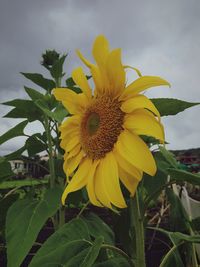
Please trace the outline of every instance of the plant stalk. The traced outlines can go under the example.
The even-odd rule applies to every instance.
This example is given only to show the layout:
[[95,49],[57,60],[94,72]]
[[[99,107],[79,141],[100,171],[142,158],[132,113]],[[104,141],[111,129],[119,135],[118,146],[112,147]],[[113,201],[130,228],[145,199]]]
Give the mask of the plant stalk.
[[50,178],[50,188],[54,188],[55,186],[55,171],[54,164],[53,153],[53,149],[51,135],[50,128],[47,116],[45,114],[45,127],[47,138],[48,143],[49,157],[49,162]]
[[136,189],[136,193],[135,196],[130,198],[130,214],[131,226],[132,230],[134,226],[135,230],[135,234],[136,250],[136,262],[135,266],[138,267],[146,267],[145,254],[145,250],[144,231],[143,220],[142,220],[139,202],[138,192]]

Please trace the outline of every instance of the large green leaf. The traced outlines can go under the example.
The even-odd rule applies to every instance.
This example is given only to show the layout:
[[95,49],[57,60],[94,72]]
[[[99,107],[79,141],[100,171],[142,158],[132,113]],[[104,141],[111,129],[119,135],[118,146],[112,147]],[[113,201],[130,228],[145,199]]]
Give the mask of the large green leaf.
[[35,73],[20,73],[23,75],[28,79],[30,80],[34,83],[46,90],[49,91],[50,91],[54,88],[56,87],[55,82],[53,80],[44,78],[41,74]]
[[105,239],[104,240],[105,243],[113,245],[114,243],[114,234],[110,227],[106,224],[105,224],[103,220],[101,220],[98,216],[93,213],[89,213],[91,214],[86,215],[83,219],[86,223],[89,230],[91,236],[94,238],[101,236]]
[[24,135],[24,129],[26,126],[28,122],[27,120],[24,121],[18,124],[8,131],[2,135],[0,137],[0,145],[9,140],[15,137],[22,136]]
[[32,200],[27,198],[16,202],[12,205],[8,212],[6,222],[6,235],[7,247],[8,267],[20,267],[23,260],[31,248],[35,241],[39,232],[46,221],[50,217],[55,214],[60,204],[61,190],[58,188],[53,188],[55,189],[48,190],[44,196],[44,198],[40,200]]
[[182,181],[182,182],[184,181],[192,184],[199,185],[200,185],[200,176],[199,174],[195,174],[185,171],[182,170],[169,168],[168,171],[170,175],[172,182],[173,180],[178,182]]
[[0,182],[1,182],[6,179],[13,176],[14,174],[11,168],[11,166],[9,162],[4,158],[0,157]]
[[197,103],[187,102],[182,100],[170,98],[153,98],[155,99],[151,99],[151,100],[156,107],[159,111],[161,116],[175,115],[178,113],[183,111],[188,108],[192,107],[196,105],[199,105],[200,103],[196,102]]
[[37,107],[32,100],[16,99],[15,100],[9,101],[2,104],[10,106],[16,107],[15,108],[8,112],[4,117],[7,118],[26,118],[31,122],[37,120],[41,120],[41,117],[42,113]]
[[[82,219],[75,219],[64,225],[51,236],[48,239],[39,250],[34,257],[32,261],[28,267],[49,266],[54,266],[56,267],[61,265],[68,266],[80,266],[79,264],[82,262],[89,252],[91,246],[89,242],[91,241],[87,226]],[[82,250],[85,251],[81,254]]]

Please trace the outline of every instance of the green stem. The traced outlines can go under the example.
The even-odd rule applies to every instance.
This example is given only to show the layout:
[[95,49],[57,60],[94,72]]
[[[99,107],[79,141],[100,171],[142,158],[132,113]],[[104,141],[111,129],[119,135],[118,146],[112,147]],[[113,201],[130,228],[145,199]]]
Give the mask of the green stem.
[[88,201],[82,208],[79,213],[78,213],[76,217],[79,218],[84,211],[87,207],[89,205],[90,201]]
[[136,252],[136,267],[146,267],[145,258],[145,249],[144,234],[144,230],[143,221],[141,216],[140,207],[139,203],[138,192],[136,191],[135,197],[130,199],[130,213],[131,227],[133,231],[133,227],[135,228],[135,232]]
[[54,165],[53,152],[52,139],[51,135],[50,128],[47,116],[45,114],[45,127],[47,138],[48,144],[49,158],[49,162],[50,178],[50,188],[54,188],[55,186],[55,170]]

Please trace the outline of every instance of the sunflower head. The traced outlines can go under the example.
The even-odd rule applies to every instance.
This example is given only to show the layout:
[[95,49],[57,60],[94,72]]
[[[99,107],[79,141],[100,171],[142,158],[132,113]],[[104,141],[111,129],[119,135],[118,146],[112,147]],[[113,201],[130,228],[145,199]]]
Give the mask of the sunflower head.
[[64,191],[62,198],[63,205],[68,194],[85,186],[91,203],[97,206],[104,206],[112,209],[113,205],[120,208],[126,207],[126,203],[122,194],[120,182],[128,189],[131,195],[134,195],[137,186],[142,177],[144,171],[153,176],[156,171],[156,167],[154,159],[149,149],[140,137],[140,135],[152,136],[164,143],[164,130],[160,120],[160,114],[152,102],[145,96],[140,93],[151,87],[163,85],[169,85],[169,83],[160,77],[152,76],[141,76],[140,72],[134,68],[140,77],[126,86],[125,66],[121,63],[121,49],[110,50],[108,42],[104,36],[100,35],[95,40],[92,51],[95,63],[90,62],[84,58],[80,51],[77,51],[78,55],[82,61],[90,70],[94,83],[94,91],[90,86],[81,66],[72,72],[72,77],[74,81],[81,89],[82,93],[78,94],[67,88],[58,88],[54,89],[54,94],[57,100],[61,101],[72,116],[64,121],[60,127],[61,135],[61,147],[65,150],[64,161],[64,170],[67,176],[71,177]]

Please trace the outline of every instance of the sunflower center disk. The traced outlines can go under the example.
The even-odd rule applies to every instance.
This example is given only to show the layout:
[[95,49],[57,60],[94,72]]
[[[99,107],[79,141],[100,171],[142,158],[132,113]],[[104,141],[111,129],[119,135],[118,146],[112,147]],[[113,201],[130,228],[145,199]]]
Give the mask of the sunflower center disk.
[[92,104],[87,109],[83,116],[81,124],[81,144],[84,151],[89,158],[95,159],[99,159],[104,157],[108,152],[112,151],[113,147],[116,142],[119,135],[123,129],[122,124],[123,126],[124,114],[120,108],[121,103],[108,97],[103,96],[93,100]]

